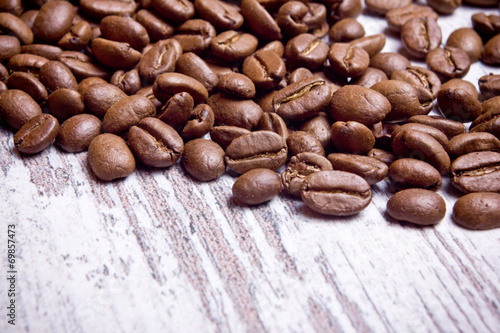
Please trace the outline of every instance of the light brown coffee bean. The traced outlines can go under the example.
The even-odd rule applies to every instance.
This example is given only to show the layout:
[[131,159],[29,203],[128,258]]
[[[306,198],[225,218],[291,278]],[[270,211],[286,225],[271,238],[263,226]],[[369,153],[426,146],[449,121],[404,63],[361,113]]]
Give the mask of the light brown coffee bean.
[[336,148],[341,151],[357,154],[365,154],[375,146],[375,137],[368,127],[358,122],[352,121],[345,122],[341,121],[336,121],[331,128],[331,139]]
[[251,98],[255,97],[256,89],[255,85],[252,80],[245,75],[238,73],[232,73],[227,73],[220,76],[217,83],[217,89],[222,92],[226,94],[233,95],[240,98]]
[[344,77],[359,77],[367,69],[370,63],[370,58],[368,53],[364,49],[353,46],[347,43],[333,43],[328,54],[331,68],[334,72]]
[[77,90],[77,82],[75,77],[68,67],[61,62],[57,61],[50,61],[41,66],[39,74],[40,80],[45,86],[50,93],[62,88]]
[[388,79],[387,75],[381,70],[373,67],[368,67],[362,75],[356,78],[351,80],[350,84],[355,85],[363,86],[364,87],[369,88],[375,84],[377,83]]
[[193,3],[187,0],[151,0],[151,4],[154,9],[169,22],[178,23],[182,23],[193,17],[195,13],[195,11]]
[[258,41],[256,37],[250,34],[246,33],[241,34],[233,30],[229,30],[221,33],[212,39],[211,44],[211,51],[218,59],[229,62],[239,61],[251,55],[256,49],[258,45]]
[[92,50],[93,54],[100,63],[107,67],[114,69],[132,69],[141,59],[141,53],[133,48],[127,43],[113,41],[102,38],[95,38],[92,42]]
[[332,145],[331,136],[331,119],[325,112],[321,112],[313,117],[306,120],[302,124],[299,129],[310,133],[314,135],[321,143],[326,152]]
[[237,178],[232,187],[232,194],[235,199],[241,203],[249,205],[257,205],[271,200],[281,192],[282,186],[279,174],[268,169],[262,168],[254,169],[247,172]]
[[408,21],[414,18],[430,17],[438,21],[438,15],[431,7],[427,6],[420,5],[414,4],[410,4],[405,6],[397,8],[391,10],[386,13],[385,18],[388,24],[390,30],[396,32],[400,32],[402,26]]
[[46,58],[31,54],[25,54],[17,54],[11,57],[7,63],[7,67],[12,71],[20,71],[30,73],[38,77],[40,69],[43,65],[49,61],[47,58]]
[[164,21],[162,17],[158,14],[150,10],[146,9],[141,9],[136,13],[135,17],[136,21],[140,23],[146,30],[150,38],[151,42],[156,42],[161,40],[170,38],[174,32],[174,27],[168,23]]
[[284,79],[286,72],[285,62],[275,52],[266,50],[259,50],[244,60],[242,67],[243,74],[250,78],[258,89],[269,90],[275,88]]
[[22,90],[29,94],[36,102],[41,103],[45,102],[48,98],[48,94],[47,90],[43,84],[36,77],[31,74],[23,72],[13,72],[9,77],[6,83],[9,89],[17,89]]
[[19,41],[16,37],[3,35],[0,35],[0,45],[2,45],[2,48],[0,50],[0,61],[8,60],[9,59],[15,55],[21,53],[21,46]]
[[466,154],[471,152],[482,151],[500,151],[500,140],[490,133],[484,132],[470,132],[468,133],[460,134],[451,139],[446,147],[447,151],[452,158],[455,158]]
[[176,63],[176,71],[182,74],[184,74],[193,78],[200,82],[207,90],[210,94],[214,90],[216,85],[218,81],[218,77],[211,69],[204,60],[194,53],[190,52],[181,55]]
[[263,111],[260,106],[250,99],[241,99],[218,93],[211,96],[208,100],[207,104],[211,107],[214,112],[216,125],[238,126],[250,130],[257,127],[262,116]]
[[81,152],[87,150],[91,142],[97,135],[101,134],[102,124],[98,117],[88,114],[78,114],[64,121],[61,125],[57,134],[55,143],[67,152],[74,153]]
[[298,35],[291,39],[286,43],[284,55],[287,59],[287,67],[293,68],[304,67],[312,71],[318,70],[327,58],[329,49],[328,45],[322,41],[315,35],[308,33],[304,33],[299,35]]
[[197,12],[203,19],[209,22],[217,29],[221,31],[226,30],[238,30],[242,26],[244,19],[240,12],[239,8],[227,2],[214,0],[195,0],[194,5]]
[[382,70],[387,76],[387,77],[391,78],[393,72],[397,70],[404,70],[408,68],[411,64],[409,60],[403,55],[398,53],[392,52],[383,52],[375,55],[371,57],[370,62],[370,66]]
[[111,77],[111,73],[107,70],[91,62],[91,58],[83,53],[75,51],[63,51],[59,56],[57,60],[61,62],[67,66],[75,76],[78,81],[82,80],[86,78],[95,77],[101,78],[107,80]]
[[92,85],[82,91],[81,92],[86,108],[93,114],[99,118],[103,118],[108,109],[114,104],[127,96],[124,92],[117,87],[113,85],[106,83],[98,83],[93,85]]
[[[185,22],[176,29],[176,34],[172,37],[179,42],[182,48],[183,52],[192,52],[197,54],[201,54],[210,47],[212,40],[216,35],[216,31],[210,22],[199,19],[192,19]],[[221,3],[221,0],[216,2]]]
[[481,230],[485,230],[500,227],[500,194],[496,193],[472,193],[464,196],[457,200],[453,208],[453,212],[452,217],[454,222],[468,229]]
[[463,123],[448,119],[441,116],[429,115],[416,115],[418,116],[413,116],[408,119],[408,123],[418,123],[433,127],[439,130],[444,133],[448,137],[446,138],[450,139],[455,136],[460,134],[465,133],[465,126]]
[[21,48],[21,52],[23,53],[27,53],[37,55],[46,58],[50,60],[58,60],[59,55],[63,52],[63,51],[64,50],[57,46],[45,44],[32,44],[28,45],[22,45]]
[[389,166],[397,159],[396,155],[392,152],[390,151],[377,148],[372,148],[367,154],[368,157],[372,157],[384,163],[388,166]]
[[281,180],[284,187],[289,193],[296,196],[300,196],[301,187],[305,177],[315,172],[324,171],[329,171],[333,170],[332,165],[324,156],[309,152],[303,152],[291,157],[289,162],[286,168],[281,175]]
[[390,165],[388,175],[393,183],[400,189],[413,188],[421,188],[434,191],[438,191],[442,185],[442,178],[440,174],[433,166],[426,162],[409,158],[403,158],[395,161]]
[[471,28],[459,28],[451,33],[446,42],[446,45],[463,49],[469,56],[471,63],[473,63],[479,60],[481,56],[481,51],[483,47],[483,43],[481,38],[475,30]]
[[49,95],[48,102],[49,112],[61,122],[75,115],[85,112],[85,106],[83,98],[79,92],[71,89],[61,88]]
[[408,53],[415,58],[425,58],[430,51],[440,46],[442,38],[442,34],[441,29],[434,18],[430,17],[422,17],[418,18],[414,18],[407,21],[401,28],[401,38],[403,45]]
[[225,172],[226,168],[224,160],[224,151],[216,142],[209,140],[200,138],[189,141],[185,145],[182,157],[182,163],[187,172],[196,179],[203,182],[214,180],[220,177]]
[[240,5],[241,13],[245,20],[245,22],[248,26],[250,30],[254,32],[260,39],[267,40],[279,40],[282,38],[281,29],[268,11],[260,4],[258,0],[242,0]]
[[414,130],[422,132],[430,135],[444,147],[446,148],[449,142],[447,137],[442,131],[435,127],[423,124],[417,123],[410,123],[405,124],[398,127],[393,130],[391,135],[394,137],[401,132],[410,130]]
[[324,156],[325,152],[323,147],[317,138],[312,134],[308,132],[302,131],[294,131],[287,136],[286,140],[288,148],[289,155],[292,156],[305,152],[311,152],[320,155]]
[[18,17],[10,13],[0,12],[0,29],[5,35],[10,33],[19,39],[22,43],[27,45],[32,44],[34,40],[34,36],[31,28]]
[[489,65],[496,65],[500,64],[500,34],[497,34],[497,35],[491,38],[484,46],[482,54],[482,62]]
[[393,71],[389,79],[405,81],[414,85],[420,88],[430,91],[434,99],[437,98],[438,91],[441,87],[441,82],[438,76],[433,72],[425,68],[417,66],[407,66],[407,69],[398,69]]
[[426,62],[429,68],[439,76],[442,82],[444,82],[453,78],[462,78],[468,73],[471,63],[469,56],[464,50],[449,46],[444,46],[444,48],[436,48],[429,52],[426,57]]
[[362,37],[349,42],[350,45],[364,49],[368,54],[371,57],[379,53],[384,47],[386,42],[386,38],[383,33]]
[[136,2],[132,0],[80,0],[80,10],[84,13],[97,20],[99,20],[107,16],[112,15],[128,16],[132,16],[137,6]]
[[435,192],[423,189],[407,189],[396,193],[391,197],[387,203],[387,213],[393,218],[397,220],[413,223],[419,225],[434,225],[440,222],[446,215],[446,204],[443,198]]

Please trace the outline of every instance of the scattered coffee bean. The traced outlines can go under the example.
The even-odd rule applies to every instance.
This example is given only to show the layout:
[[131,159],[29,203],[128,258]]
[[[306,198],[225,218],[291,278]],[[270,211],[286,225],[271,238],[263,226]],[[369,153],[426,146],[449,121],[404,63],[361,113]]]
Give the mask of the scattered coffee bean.
[[14,137],[14,144],[19,152],[27,154],[35,154],[43,150],[49,146],[55,138],[58,132],[59,126],[57,119],[49,114],[40,114],[32,118],[21,127]]
[[413,223],[419,225],[434,225],[440,222],[445,217],[446,211],[446,204],[443,198],[438,194],[432,191],[423,189],[407,189],[395,193],[389,200],[387,204],[387,213],[393,218],[397,220]]
[[268,169],[262,168],[258,168],[249,171],[238,177],[234,183],[232,189],[233,198],[244,204],[251,205],[257,205],[271,200],[281,192],[282,186],[279,174]]
[[392,182],[394,182],[397,187],[402,189],[411,188],[420,188],[434,191],[438,191],[442,185],[442,178],[440,174],[433,166],[426,162],[409,158],[403,158],[395,161],[390,165],[388,174]]
[[309,152],[304,152],[292,156],[286,168],[281,175],[282,184],[289,193],[296,196],[300,196],[301,187],[305,177],[315,172],[324,171],[332,171],[333,169],[331,163],[324,156]]
[[216,142],[202,138],[198,138],[190,141],[185,144],[181,160],[184,167],[191,176],[200,181],[211,181],[217,179],[225,172],[226,168],[224,160],[224,151]]
[[486,193],[473,193],[465,195],[457,200],[453,208],[452,219],[458,224],[468,229],[483,230],[491,229],[500,227],[500,193]]

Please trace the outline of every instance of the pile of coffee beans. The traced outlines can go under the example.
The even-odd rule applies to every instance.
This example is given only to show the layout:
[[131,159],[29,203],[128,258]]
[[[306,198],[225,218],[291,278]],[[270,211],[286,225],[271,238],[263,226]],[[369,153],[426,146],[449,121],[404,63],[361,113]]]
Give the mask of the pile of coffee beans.
[[[461,4],[461,0],[428,0],[426,5],[410,1],[360,0],[239,0],[72,0],[7,0],[0,2],[0,115],[3,126],[14,131],[14,147],[22,154],[37,154],[54,142],[62,150],[73,153],[87,151],[91,171],[103,181],[129,176],[139,164],[165,169],[179,162],[193,178],[204,183],[218,178],[226,172],[239,176],[232,187],[234,200],[248,206],[265,203],[284,191],[303,200],[311,209],[325,215],[351,216],[368,207],[372,198],[371,186],[388,178],[397,190],[387,202],[387,214],[397,220],[423,225],[437,224],[446,215],[446,203],[438,193],[445,177],[464,195],[454,205],[453,218],[456,223],[471,229],[500,228],[500,73],[485,75],[475,84],[463,79],[474,62],[500,67],[500,15],[474,12],[469,27],[458,28],[444,41],[439,16],[452,14]],[[401,38],[401,53],[382,52],[386,42],[386,34],[368,34],[356,19],[362,11],[387,22],[387,32]],[[499,0],[463,0],[468,5],[499,8]],[[425,60],[426,67],[411,63]]]

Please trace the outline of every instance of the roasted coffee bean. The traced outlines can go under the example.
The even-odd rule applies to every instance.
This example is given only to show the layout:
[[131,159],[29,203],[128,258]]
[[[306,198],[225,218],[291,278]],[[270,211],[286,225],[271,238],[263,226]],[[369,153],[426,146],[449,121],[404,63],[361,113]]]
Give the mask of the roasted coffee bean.
[[248,26],[250,30],[254,32],[260,39],[267,40],[279,40],[282,38],[281,29],[268,11],[260,4],[258,0],[242,0],[240,5],[241,13],[244,18],[245,22]]
[[479,152],[473,152],[462,155],[453,162],[450,169],[451,175],[451,182],[456,188],[465,193],[476,192],[500,192],[500,153],[489,151],[481,151]]
[[124,140],[115,134],[107,133],[96,135],[96,137],[90,142],[88,149],[88,159],[91,169],[98,178],[109,181],[114,179],[126,177],[132,173],[135,169],[136,165],[135,159],[130,149]]
[[211,23],[216,29],[223,30],[238,30],[242,26],[244,19],[237,7],[223,1],[211,0],[195,0],[194,5],[197,12],[203,19]]
[[363,9],[363,3],[359,0],[334,0],[328,3],[331,3],[330,8],[330,17],[335,21],[345,18],[357,18],[361,13]]
[[162,16],[166,18],[167,22],[182,23],[193,17],[195,13],[195,11],[193,3],[187,0],[151,0],[151,4],[154,9]]
[[142,79],[146,81],[146,83],[152,84],[159,75],[169,72],[173,72],[177,61],[182,54],[182,48],[179,42],[174,39],[167,39],[165,40],[161,40],[155,44],[154,44],[152,48],[146,52],[140,61],[139,66],[139,73]]
[[370,63],[370,58],[367,52],[363,48],[355,47],[347,43],[333,43],[328,54],[328,58],[330,65],[334,72],[344,77],[359,77],[367,69]]
[[381,121],[391,110],[391,104],[385,96],[374,90],[359,86],[344,86],[333,93],[329,106],[330,115],[335,119],[339,121],[356,121],[368,126],[372,125]]
[[453,212],[452,217],[454,222],[468,229],[483,230],[491,229],[500,227],[500,194],[496,193],[472,193],[464,196],[457,200],[453,208]]
[[385,118],[385,120],[392,121],[402,121],[406,120],[412,116],[417,115],[427,114],[430,112],[433,101],[432,94],[426,90],[419,90],[413,85],[404,81],[394,80],[385,80],[387,81],[382,81],[372,86],[371,89],[380,93],[385,96],[391,105],[391,111]]
[[500,96],[500,74],[496,74],[490,73],[492,74],[482,76],[479,80],[478,82],[481,93],[485,99],[488,99],[496,96]]
[[158,118],[172,127],[177,130],[187,122],[193,111],[194,101],[192,97],[189,93],[185,92],[180,92],[171,97],[165,104],[162,108]]
[[470,128],[469,132],[487,132],[492,134],[500,139],[500,109],[498,109],[494,112],[489,112],[481,115],[478,119],[485,120]]
[[400,191],[394,194],[387,203],[387,213],[393,218],[397,220],[425,226],[428,225],[434,225],[440,222],[446,215],[446,204],[443,198],[438,194],[432,191],[423,189],[412,188]]
[[494,97],[484,101],[482,104],[483,114],[488,114],[486,113],[492,112],[492,116],[494,113],[496,116],[497,112],[496,110],[499,108],[500,104],[500,97]]
[[315,75],[308,69],[303,67],[299,67],[291,72],[287,73],[286,78],[287,84],[289,85],[310,77],[312,77]]
[[59,129],[59,124],[56,118],[55,118],[49,114],[40,114],[33,117],[21,127],[14,137],[14,144],[19,152],[27,154],[35,154],[47,148],[55,138]]
[[261,48],[259,49],[262,50],[269,50],[274,52],[280,56],[281,57],[285,56],[284,55],[284,49],[285,47],[281,41],[277,40],[276,40],[268,43]]
[[193,177],[199,181],[210,181],[218,178],[225,172],[226,168],[224,160],[224,151],[216,142],[209,140],[200,138],[189,141],[185,144],[182,156],[182,163],[187,172]]
[[177,61],[176,66],[176,71],[182,74],[184,74],[193,78],[200,82],[207,90],[210,94],[212,92],[217,84],[218,80],[218,76],[214,73],[204,60],[194,53],[189,52],[181,55]]
[[107,16],[111,15],[128,16],[132,16],[137,6],[136,2],[132,0],[80,0],[80,8],[82,12],[97,20],[99,20]]
[[231,72],[221,75],[218,80],[217,85],[218,90],[226,94],[241,98],[251,98],[255,97],[256,89],[255,85],[252,80],[245,75]]
[[291,37],[293,37],[302,33],[308,33],[309,28],[305,20],[306,15],[309,14],[309,9],[305,3],[298,1],[288,1],[280,7],[276,17],[276,21],[284,35]]
[[124,92],[117,87],[111,84],[105,83],[99,83],[90,86],[82,91],[81,92],[85,105],[90,112],[91,113],[100,118],[103,118],[108,109],[114,104],[127,96]]
[[489,65],[496,65],[500,64],[500,34],[497,34],[497,35],[491,38],[484,46],[482,54],[482,62]]
[[6,82],[9,76],[9,72],[8,70],[4,65],[0,63],[0,81],[2,82]]
[[433,166],[426,162],[409,158],[403,158],[395,161],[390,165],[388,174],[392,182],[400,189],[413,188],[421,188],[434,191],[438,191],[442,185],[442,179],[440,174]]
[[289,132],[286,124],[282,118],[278,114],[270,112],[264,112],[261,117],[259,121],[259,126],[258,126],[260,130],[265,130],[272,131],[282,136],[285,140],[288,138]]
[[151,42],[155,42],[169,38],[173,35],[174,31],[174,27],[165,21],[156,13],[146,9],[141,9],[136,13],[135,17],[136,21],[140,23],[146,30],[151,41]]
[[442,85],[442,86],[438,93],[437,99],[437,103],[442,113],[447,117],[454,120],[462,122],[470,122],[477,118],[482,112],[481,104],[478,99],[478,93],[474,85],[467,81],[460,79],[451,79]]
[[[176,34],[172,38],[176,39],[181,45],[183,52],[193,52],[197,54],[200,54],[209,48],[213,39],[216,35],[216,29],[207,21],[199,19],[192,19],[185,22],[176,29]],[[217,1],[218,3],[222,3],[221,1]]]
[[322,214],[337,216],[348,216],[356,214],[368,206],[371,201],[371,193],[370,186],[364,179],[357,175],[348,172],[336,171],[320,171],[311,174],[304,179],[301,190],[301,197],[306,205],[313,210]]
[[78,114],[64,121],[61,125],[57,134],[55,143],[67,152],[74,153],[81,152],[87,150],[92,140],[101,133],[102,124],[98,117],[88,114]]
[[380,15],[384,15],[391,10],[407,6],[411,4],[413,2],[410,0],[392,0],[388,1],[374,0],[366,0],[365,2],[367,9],[375,13]]
[[40,80],[35,77],[31,74],[23,72],[13,72],[9,77],[6,83],[9,89],[17,89],[22,90],[29,94],[36,102],[41,103],[45,102],[48,98],[48,94],[47,90]]
[[357,154],[364,154],[373,148],[375,144],[375,137],[368,127],[358,122],[352,121],[345,122],[341,121],[336,121],[331,128],[331,139],[336,148],[341,151]]
[[269,90],[275,88],[284,79],[286,72],[285,62],[273,51],[259,50],[244,60],[242,67],[243,74],[250,78],[258,89]]
[[258,39],[253,35],[246,33],[239,34],[237,31],[229,30],[221,33],[212,39],[211,44],[211,51],[218,59],[229,62],[239,61],[251,55],[256,49],[258,45]]
[[49,61],[47,58],[46,58],[31,54],[18,54],[11,57],[8,61],[7,66],[12,72],[19,71],[30,73],[36,76],[38,76],[40,69],[43,65]]
[[2,120],[15,129],[18,130],[28,121],[32,118],[41,114],[42,114],[42,110],[36,101],[24,91],[15,89],[11,89],[0,94],[0,113]]
[[269,131],[255,131],[239,137],[233,140],[226,149],[225,161],[230,169],[238,173],[242,174],[252,169],[261,168],[267,168],[275,171],[285,164],[287,157],[287,147],[286,142],[279,134]]
[[351,80],[350,84],[355,85],[363,86],[364,87],[369,88],[375,84],[377,83],[388,79],[387,75],[381,70],[373,67],[368,67],[362,75],[352,80]]
[[15,55],[21,53],[21,46],[19,41],[16,37],[3,35],[0,35],[0,45],[2,45],[2,49],[0,49],[0,61],[8,60],[9,59]]
[[37,9],[30,9],[21,14],[19,17],[29,28],[31,30],[32,27],[35,19],[38,14],[39,10]]
[[437,169],[442,176],[448,174],[451,162],[448,154],[441,144],[429,134],[416,130],[408,130],[406,131],[402,131],[395,136],[394,137],[392,143],[392,148],[395,154],[404,157],[409,157],[427,162]]
[[85,21],[80,21],[72,26],[69,31],[58,41],[58,46],[66,50],[70,50],[77,51],[84,49],[89,43],[91,39],[92,35],[92,29],[89,23]]
[[0,30],[5,34],[11,34],[19,39],[22,43],[27,45],[32,44],[34,40],[34,36],[32,31],[30,27],[25,24],[21,19],[14,15],[10,13],[0,12]]
[[164,103],[172,96],[180,92],[187,92],[192,96],[195,104],[206,103],[208,96],[208,91],[200,82],[186,75],[178,73],[163,73],[154,81],[153,90],[154,94],[157,99]]
[[401,38],[403,45],[408,53],[412,56],[418,58],[425,58],[430,51],[440,46],[442,37],[441,29],[434,18],[428,17],[423,17],[419,18],[414,18],[407,21],[401,28]]
[[302,124],[299,129],[302,131],[308,132],[314,135],[320,142],[325,150],[329,149],[332,145],[331,136],[331,121],[329,116],[325,112],[321,112],[313,117],[306,120]]
[[391,145],[392,138],[394,137],[393,132],[400,126],[396,123],[384,122],[380,122],[369,126],[369,127],[375,137],[376,141],[376,146],[386,149],[390,149]]
[[64,51],[60,48],[60,47],[52,45],[44,44],[32,44],[28,45],[22,45],[21,48],[21,52],[24,53],[32,54],[40,56],[46,58],[50,60],[58,60],[59,55]]
[[208,133],[213,126],[215,121],[215,117],[213,111],[209,105],[205,104],[198,104],[193,110],[185,125],[180,133],[183,138],[188,139],[199,138],[203,136]]
[[107,80],[111,75],[111,73],[105,69],[91,62],[91,58],[83,53],[75,51],[63,51],[59,56],[57,60],[61,62],[67,66],[71,71],[74,75],[78,81],[82,80],[86,78],[95,77],[101,78]]
[[41,7],[37,15],[33,24],[32,30],[36,40],[39,42],[51,44],[56,43],[68,32],[72,25],[72,22],[75,15],[75,11],[73,5],[67,1],[54,0],[46,3]]
[[460,134],[451,139],[446,147],[446,149],[450,156],[454,158],[464,155],[471,152],[484,151],[500,151],[500,140],[490,133],[484,132],[470,132],[468,133]]
[[469,56],[471,63],[473,63],[479,60],[481,56],[481,51],[483,47],[482,39],[476,31],[471,28],[461,28],[456,30],[451,33],[447,40],[446,45],[459,48],[464,50]]
[[141,53],[133,48],[127,43],[113,41],[101,38],[97,38],[92,41],[92,50],[93,54],[100,63],[107,67],[114,69],[132,69],[141,59]]
[[128,43],[133,48],[140,51],[151,42],[150,41],[149,36],[145,28],[138,22],[130,18],[112,15],[110,15],[102,19],[99,26],[103,38],[119,42]]
[[62,88],[53,92],[48,98],[48,102],[49,112],[61,122],[75,115],[85,112],[85,106],[83,98],[79,92],[71,89]]
[[128,95],[133,95],[141,89],[142,85],[140,77],[137,68],[126,72],[122,70],[116,71],[110,79],[110,83],[116,86]]
[[372,148],[367,154],[368,157],[371,157],[376,159],[384,163],[388,166],[390,166],[396,159],[396,158],[395,154],[390,151],[385,150],[377,148]]
[[372,35],[359,38],[349,42],[350,45],[364,49],[370,57],[372,57],[380,52],[384,48],[386,41],[386,36],[382,33],[380,34]]
[[364,179],[368,184],[372,185],[381,181],[388,175],[388,166],[384,163],[375,158],[361,155],[340,153],[332,153],[327,156],[327,158],[331,163],[334,170],[339,170],[356,174]]
[[483,12],[479,12],[471,16],[472,24],[473,27],[478,33],[482,38],[485,42],[495,35],[500,33],[500,15],[490,14],[492,15],[487,15]]
[[397,70],[404,70],[408,68],[411,64],[409,60],[404,56],[398,53],[390,52],[382,52],[384,53],[379,53],[371,57],[370,62],[370,66],[381,70],[390,78],[393,72]]
[[39,76],[40,80],[45,86],[49,92],[53,92],[57,90],[63,88],[76,90],[77,86],[77,82],[75,77],[69,68],[61,62],[57,61],[49,61],[43,65],[40,69]]
[[301,187],[305,177],[315,172],[324,171],[332,171],[333,169],[331,163],[324,156],[309,152],[303,152],[291,157],[289,162],[286,168],[281,175],[281,180],[284,187],[289,193],[296,196],[300,196]]
[[438,97],[437,96],[438,92],[441,87],[441,82],[438,76],[433,72],[425,68],[417,66],[413,66],[409,65],[406,69],[398,69],[393,71],[389,79],[405,81],[414,85],[420,88],[430,91],[434,99]]
[[324,156],[325,152],[323,147],[317,138],[312,134],[308,132],[302,131],[296,131],[291,133],[290,133],[286,139],[289,155],[292,156],[305,152],[311,152],[320,155]]
[[266,168],[257,168],[259,169],[254,169],[247,172],[237,178],[232,187],[232,194],[235,199],[241,203],[249,205],[257,205],[271,200],[281,192],[282,186],[279,174]]
[[421,18],[428,17],[432,18],[437,21],[439,16],[433,9],[428,6],[419,5],[415,4],[410,4],[405,6],[397,8],[392,9],[386,13],[385,18],[388,24],[389,29],[395,32],[400,32],[403,25],[408,21],[414,18]]
[[394,129],[392,132],[392,136],[395,137],[399,133],[405,131],[414,130],[426,133],[433,137],[436,140],[444,147],[446,147],[448,143],[448,139],[446,135],[438,129],[434,127],[422,124],[414,123],[408,123]]
[[312,34],[305,33],[294,37],[287,42],[284,54],[287,59],[287,66],[293,68],[304,67],[312,71],[319,69],[327,58],[329,49],[328,45]]
[[156,109],[154,105],[147,97],[135,95],[133,96],[128,96],[113,104],[107,111],[103,119],[103,131],[116,134],[126,131],[132,126],[137,124],[141,119],[156,115]]
[[19,0],[9,0],[2,2],[0,5],[0,11],[4,12],[8,12],[10,13],[18,16],[22,14],[24,8],[24,4]]
[[462,0],[427,0],[427,4],[434,9],[437,13],[442,14],[452,14],[460,5],[461,7]]
[[238,126],[250,130],[253,128],[257,128],[258,124],[263,112],[260,106],[250,99],[241,99],[218,93],[211,96],[208,100],[207,104],[211,107],[214,112],[215,118],[215,124],[219,125]]
[[246,129],[240,127],[234,126],[226,126],[217,126],[213,127],[210,131],[210,135],[211,139],[220,145],[225,150],[233,140],[243,135],[250,133],[250,131]]
[[428,115],[416,115],[418,116],[413,116],[408,119],[408,123],[418,123],[433,127],[439,130],[447,136],[448,140],[457,135],[464,133],[466,129],[464,124],[460,122],[445,118],[440,116]]
[[337,22],[333,25],[329,31],[329,35],[330,39],[334,42],[348,42],[362,37],[365,35],[365,31],[363,27],[356,19],[350,18],[346,18]]
[[441,80],[443,82],[453,78],[462,78],[468,73],[471,63],[469,56],[464,50],[449,46],[444,46],[444,48],[436,48],[429,52],[426,57],[426,62],[430,70],[436,73]]
[[176,131],[171,127],[157,118],[150,117],[146,117],[130,128],[128,135],[128,141],[131,149],[139,160],[148,166],[159,167],[167,167],[175,164],[182,154],[184,150],[184,144],[182,139]]

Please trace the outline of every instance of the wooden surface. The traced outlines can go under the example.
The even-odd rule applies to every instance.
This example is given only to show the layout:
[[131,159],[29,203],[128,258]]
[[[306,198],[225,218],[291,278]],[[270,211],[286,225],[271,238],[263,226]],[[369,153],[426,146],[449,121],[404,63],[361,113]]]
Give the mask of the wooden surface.
[[[372,187],[373,200],[366,210],[352,218],[335,218],[320,216],[303,205],[299,200],[283,194],[268,204],[250,208],[237,206],[231,201],[231,188],[234,178],[228,175],[209,183],[198,183],[192,180],[179,165],[163,170],[141,167],[125,180],[101,182],[91,174],[85,153],[66,154],[54,146],[33,157],[20,156],[13,147],[13,133],[0,128],[0,200],[2,275],[0,286],[0,332],[367,332],[499,332],[500,326],[500,229],[488,231],[469,231],[455,225],[450,218],[453,204],[460,194],[446,181],[440,193],[446,199],[448,211],[445,219],[435,227],[417,227],[392,220],[385,215],[386,203],[394,188],[386,181]],[[18,288],[16,326],[7,325],[6,245],[7,224],[16,224]],[[386,26],[384,20],[362,18],[369,35]],[[491,69],[476,64],[471,75],[478,75]],[[393,37],[384,52],[399,44]],[[443,30],[453,28],[453,22],[440,24]],[[470,19],[455,24],[470,26]]]

